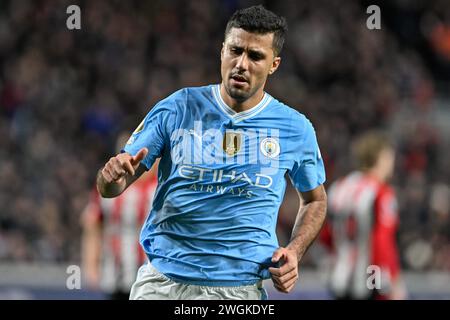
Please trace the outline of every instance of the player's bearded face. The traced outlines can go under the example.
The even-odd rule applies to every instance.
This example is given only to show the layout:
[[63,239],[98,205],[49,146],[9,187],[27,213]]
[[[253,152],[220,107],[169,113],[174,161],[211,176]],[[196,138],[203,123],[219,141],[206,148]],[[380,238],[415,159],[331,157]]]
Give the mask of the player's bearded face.
[[221,53],[221,72],[223,84],[228,95],[232,98],[240,102],[246,101],[258,93],[262,93],[256,96],[261,97],[267,77],[277,69],[280,62],[280,58],[274,56],[273,45],[273,33],[263,34],[251,33],[239,28],[232,28],[226,37]]

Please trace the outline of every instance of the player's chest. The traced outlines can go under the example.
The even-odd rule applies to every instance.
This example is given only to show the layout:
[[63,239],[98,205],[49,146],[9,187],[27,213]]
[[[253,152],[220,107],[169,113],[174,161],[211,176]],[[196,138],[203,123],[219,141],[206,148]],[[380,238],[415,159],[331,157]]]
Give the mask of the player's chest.
[[262,168],[287,169],[292,165],[292,152],[289,141],[289,131],[279,124],[269,121],[245,121],[237,122],[232,119],[221,116],[216,113],[207,113],[200,116],[194,116],[181,122],[172,134],[170,141],[170,150],[173,163],[180,164],[222,167],[229,169],[236,166],[245,167],[249,170],[258,170]]

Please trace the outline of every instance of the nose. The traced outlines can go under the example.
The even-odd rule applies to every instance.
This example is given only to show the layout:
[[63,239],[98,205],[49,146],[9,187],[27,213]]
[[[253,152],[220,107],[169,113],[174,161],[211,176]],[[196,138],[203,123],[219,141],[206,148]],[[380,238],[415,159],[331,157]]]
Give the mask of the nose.
[[240,71],[244,71],[248,70],[248,58],[246,54],[244,53],[242,53],[239,57],[236,66],[236,68],[240,70]]

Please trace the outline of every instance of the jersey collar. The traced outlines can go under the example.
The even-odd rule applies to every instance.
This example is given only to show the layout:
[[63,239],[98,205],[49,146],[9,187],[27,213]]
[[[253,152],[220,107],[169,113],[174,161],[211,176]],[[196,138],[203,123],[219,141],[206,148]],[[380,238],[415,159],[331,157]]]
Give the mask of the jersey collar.
[[212,94],[216,102],[219,107],[226,115],[234,120],[234,122],[239,122],[252,117],[259,113],[268,106],[272,99],[270,95],[265,92],[263,97],[261,101],[255,106],[248,110],[240,112],[235,111],[224,102],[221,96],[220,91],[220,84],[212,85]]

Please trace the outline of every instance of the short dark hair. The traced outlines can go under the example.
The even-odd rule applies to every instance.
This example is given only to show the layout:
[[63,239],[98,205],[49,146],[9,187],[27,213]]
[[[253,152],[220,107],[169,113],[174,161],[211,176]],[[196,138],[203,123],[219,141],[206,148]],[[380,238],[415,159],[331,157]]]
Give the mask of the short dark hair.
[[240,28],[249,32],[263,34],[274,33],[273,44],[273,49],[276,56],[280,54],[285,40],[285,36],[288,30],[287,23],[284,17],[279,16],[263,7],[262,5],[258,5],[236,11],[228,21],[225,32],[225,39],[232,28]]

